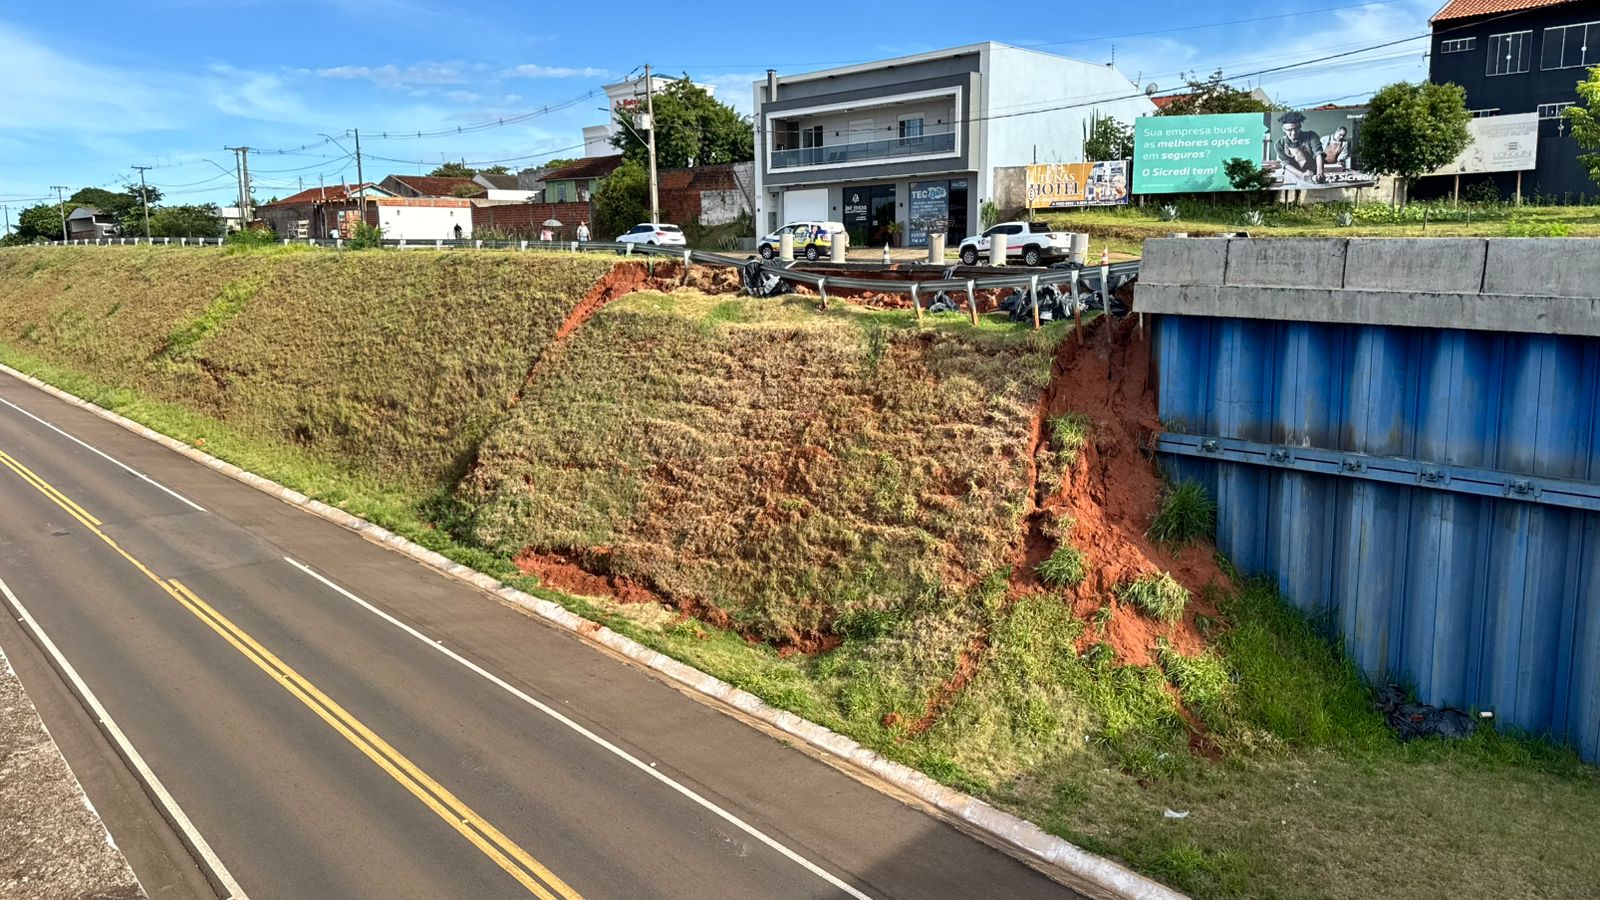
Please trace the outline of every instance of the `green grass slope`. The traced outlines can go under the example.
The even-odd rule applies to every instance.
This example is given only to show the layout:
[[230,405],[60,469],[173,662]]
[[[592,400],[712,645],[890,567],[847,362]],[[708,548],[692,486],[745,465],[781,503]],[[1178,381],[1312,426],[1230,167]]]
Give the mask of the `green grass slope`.
[[238,254],[163,248],[24,248],[0,253],[0,342],[42,360],[71,367],[99,381],[186,408],[251,435],[295,444],[315,456],[380,481],[416,486],[444,486],[460,475],[481,437],[503,412],[566,316],[612,264],[606,259],[571,255],[497,254],[259,252]]
[[555,351],[507,421],[490,435],[458,496],[474,514],[470,535],[479,543],[508,554],[524,548],[579,557],[589,569],[641,581],[679,605],[703,610],[764,641],[812,646],[854,618],[897,615],[915,598],[970,583],[1010,562],[1027,493],[1029,432],[1059,329],[1033,336],[1019,328],[912,330],[910,314],[872,314],[850,307],[819,315],[811,301],[757,303],[680,294],[636,294],[607,307]]

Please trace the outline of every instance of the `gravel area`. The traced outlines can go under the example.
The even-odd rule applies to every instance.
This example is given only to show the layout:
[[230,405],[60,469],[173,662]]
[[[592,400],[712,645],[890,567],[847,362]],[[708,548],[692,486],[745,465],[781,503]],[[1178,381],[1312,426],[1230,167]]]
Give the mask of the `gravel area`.
[[65,762],[4,655],[0,649],[0,898],[75,898],[79,900],[129,900],[147,896]]

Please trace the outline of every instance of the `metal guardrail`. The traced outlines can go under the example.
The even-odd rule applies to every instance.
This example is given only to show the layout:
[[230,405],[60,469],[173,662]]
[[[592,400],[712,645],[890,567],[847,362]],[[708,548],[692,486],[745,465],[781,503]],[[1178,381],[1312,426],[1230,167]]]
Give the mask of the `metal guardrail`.
[[[796,284],[803,284],[825,294],[828,288],[906,295],[922,305],[940,291],[964,293],[1012,289],[1035,291],[1045,286],[1075,286],[1080,290],[1103,291],[1103,284],[1138,274],[1140,260],[1074,269],[1027,269],[1016,266],[1017,272],[970,278],[863,278],[796,270],[793,263],[750,256],[743,258],[715,252],[629,243],[561,241],[500,241],[469,239],[441,239],[418,241],[383,239],[383,247],[401,250],[485,249],[527,251],[593,252],[667,259],[691,265],[699,264],[741,268],[759,260],[763,273]],[[50,242],[51,246],[104,246],[135,245],[221,247],[225,240],[216,238],[104,238]],[[308,239],[280,239],[282,244],[344,249],[346,240]],[[807,267],[827,268],[830,262],[806,262]],[[900,269],[893,272],[910,276],[910,270]],[[953,272],[958,266],[952,263],[944,271]]]

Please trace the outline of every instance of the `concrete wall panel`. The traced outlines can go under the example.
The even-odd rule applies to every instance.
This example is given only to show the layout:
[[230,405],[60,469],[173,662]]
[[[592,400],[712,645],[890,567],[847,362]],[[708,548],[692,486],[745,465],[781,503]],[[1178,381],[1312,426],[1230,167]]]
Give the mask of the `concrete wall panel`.
[[1339,288],[1343,286],[1347,239],[1308,239],[1276,240],[1235,239],[1230,241],[1225,279],[1228,285],[1251,285],[1314,288]]
[[1412,290],[1439,293],[1477,293],[1481,289],[1488,241],[1480,238],[1410,239],[1349,239],[1343,286],[1350,289],[1387,291]]

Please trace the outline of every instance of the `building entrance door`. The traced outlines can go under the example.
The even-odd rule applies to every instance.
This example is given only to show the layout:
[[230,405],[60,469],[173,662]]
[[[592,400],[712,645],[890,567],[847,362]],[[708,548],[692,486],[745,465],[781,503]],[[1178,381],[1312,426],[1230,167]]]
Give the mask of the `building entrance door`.
[[884,185],[874,185],[869,188],[870,196],[869,204],[870,220],[866,243],[871,246],[880,246],[894,243],[890,226],[896,222],[896,187],[893,183]]

